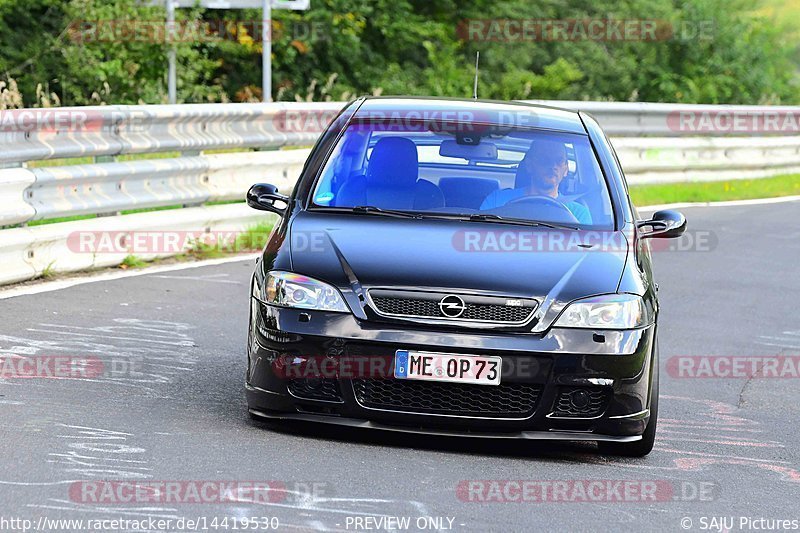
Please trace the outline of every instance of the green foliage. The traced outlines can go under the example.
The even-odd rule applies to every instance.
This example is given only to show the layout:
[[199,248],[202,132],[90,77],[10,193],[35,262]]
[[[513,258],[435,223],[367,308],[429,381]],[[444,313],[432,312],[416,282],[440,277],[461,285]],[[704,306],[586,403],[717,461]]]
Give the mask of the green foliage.
[[127,255],[120,264],[120,268],[124,269],[133,268],[139,268],[147,266],[147,262],[140,258],[134,255]]
[[[339,74],[335,88],[346,95],[381,91],[385,94],[421,94],[463,96],[471,95],[474,53],[481,50],[481,96],[487,98],[546,98],[726,103],[795,102],[799,101],[792,52],[773,22],[752,12],[752,3],[744,0],[623,0],[578,1],[480,0],[377,0],[369,3],[358,0],[320,0],[312,3],[312,10],[305,14],[275,12],[280,21],[313,21],[330,30],[305,43],[306,53],[289,52],[288,63],[277,66],[276,83],[284,88],[282,98],[294,99],[315,79],[324,79],[333,72]],[[642,20],[658,22],[657,40],[522,40],[517,42],[471,39],[465,25],[474,20]],[[292,48],[287,36],[275,43],[275,52]],[[346,34],[338,30],[348,21]]]
[[275,216],[268,221],[252,225],[228,240],[223,232],[218,235],[219,239],[207,241],[200,239],[191,242],[188,248],[182,256],[198,259],[207,259],[223,257],[227,255],[261,251],[265,246],[273,229]]
[[545,66],[541,75],[525,70],[515,70],[504,73],[498,82],[490,85],[492,97],[503,100],[541,98],[545,99],[556,98],[570,87],[574,83],[579,82],[583,77],[582,72],[573,64],[563,58],[558,58],[551,64]]
[[[273,86],[278,100],[341,100],[365,93],[471,96],[475,52],[481,50],[481,97],[500,99],[548,98],[717,103],[798,103],[798,47],[792,40],[798,25],[775,23],[785,0],[707,0],[393,0],[312,0],[309,12],[275,10],[272,31]],[[147,7],[141,0],[0,0],[0,77],[16,79],[26,106],[107,103],[163,103],[166,98],[166,58],[168,43],[154,39],[118,38],[125,20],[157,24],[166,16],[162,7]],[[180,102],[260,101],[261,67],[260,10],[181,10],[177,10],[184,27],[216,27],[215,19],[227,21],[222,39],[182,39],[177,44]],[[464,25],[473,20],[645,20],[658,22],[657,40],[540,39],[515,41],[470,39]],[[101,40],[80,39],[80,23],[117,21],[116,35],[109,27]],[[18,98],[0,86],[0,105],[13,107]]]
[[681,202],[712,202],[800,195],[800,174],[778,176],[753,179],[736,179],[725,181],[671,183],[642,185],[635,185],[630,187],[630,195],[635,205],[640,206],[657,205]]
[[54,277],[56,273],[54,268],[55,260],[49,263],[43,270],[39,276],[43,279],[50,279]]
[[[142,6],[138,0],[2,0],[0,8],[0,73],[17,81],[26,106],[73,105],[112,103],[162,103],[166,101],[166,55],[168,48],[162,33],[160,40],[132,36],[131,30],[137,23],[139,28],[163,26],[164,8]],[[177,42],[179,65],[179,87],[182,100],[196,102],[221,100],[224,96],[224,88],[213,83],[212,77],[219,65],[218,60],[208,58],[209,49],[194,42]],[[185,22],[201,18],[198,10],[179,10],[179,18]]]
[[242,233],[238,235],[235,244],[235,252],[260,251],[265,247],[274,227],[275,220],[271,220],[250,226]]

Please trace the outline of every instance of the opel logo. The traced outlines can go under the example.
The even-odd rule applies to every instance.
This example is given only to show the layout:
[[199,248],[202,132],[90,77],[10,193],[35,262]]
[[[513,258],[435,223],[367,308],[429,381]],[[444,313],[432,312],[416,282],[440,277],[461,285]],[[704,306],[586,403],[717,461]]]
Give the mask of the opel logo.
[[458,318],[464,313],[466,306],[463,300],[459,296],[453,295],[446,295],[438,304],[440,311],[443,315],[449,318]]

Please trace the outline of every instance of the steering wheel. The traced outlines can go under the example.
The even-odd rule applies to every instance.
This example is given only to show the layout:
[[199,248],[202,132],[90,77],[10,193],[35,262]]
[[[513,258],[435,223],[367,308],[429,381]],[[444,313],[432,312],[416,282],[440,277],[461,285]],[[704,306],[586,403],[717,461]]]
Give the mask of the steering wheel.
[[578,220],[568,207],[559,201],[551,197],[547,196],[538,195],[520,198],[512,201],[494,210],[497,214],[521,218],[529,218],[533,212],[536,216],[542,220],[548,222],[571,223],[578,223]]

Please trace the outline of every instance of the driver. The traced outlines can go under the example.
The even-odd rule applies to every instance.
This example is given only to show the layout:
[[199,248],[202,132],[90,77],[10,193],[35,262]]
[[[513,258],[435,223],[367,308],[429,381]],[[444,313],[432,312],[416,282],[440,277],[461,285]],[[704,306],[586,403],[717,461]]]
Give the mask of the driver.
[[483,202],[480,208],[482,211],[500,207],[512,201],[527,197],[538,196],[547,196],[562,202],[581,224],[592,224],[592,219],[589,210],[583,205],[573,201],[566,201],[559,196],[559,185],[568,172],[568,165],[564,143],[551,140],[540,140],[534,142],[519,164],[518,176],[525,176],[527,180],[522,180],[523,183],[527,181],[530,185],[526,187],[498,190],[489,195]]

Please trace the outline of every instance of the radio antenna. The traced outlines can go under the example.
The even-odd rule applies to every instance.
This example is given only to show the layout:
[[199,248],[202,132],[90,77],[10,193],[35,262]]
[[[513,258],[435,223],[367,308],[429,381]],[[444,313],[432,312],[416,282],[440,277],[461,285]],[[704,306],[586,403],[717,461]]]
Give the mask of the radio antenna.
[[477,100],[478,96],[479,69],[480,52],[478,50],[476,53],[475,74],[474,83],[473,98]]

